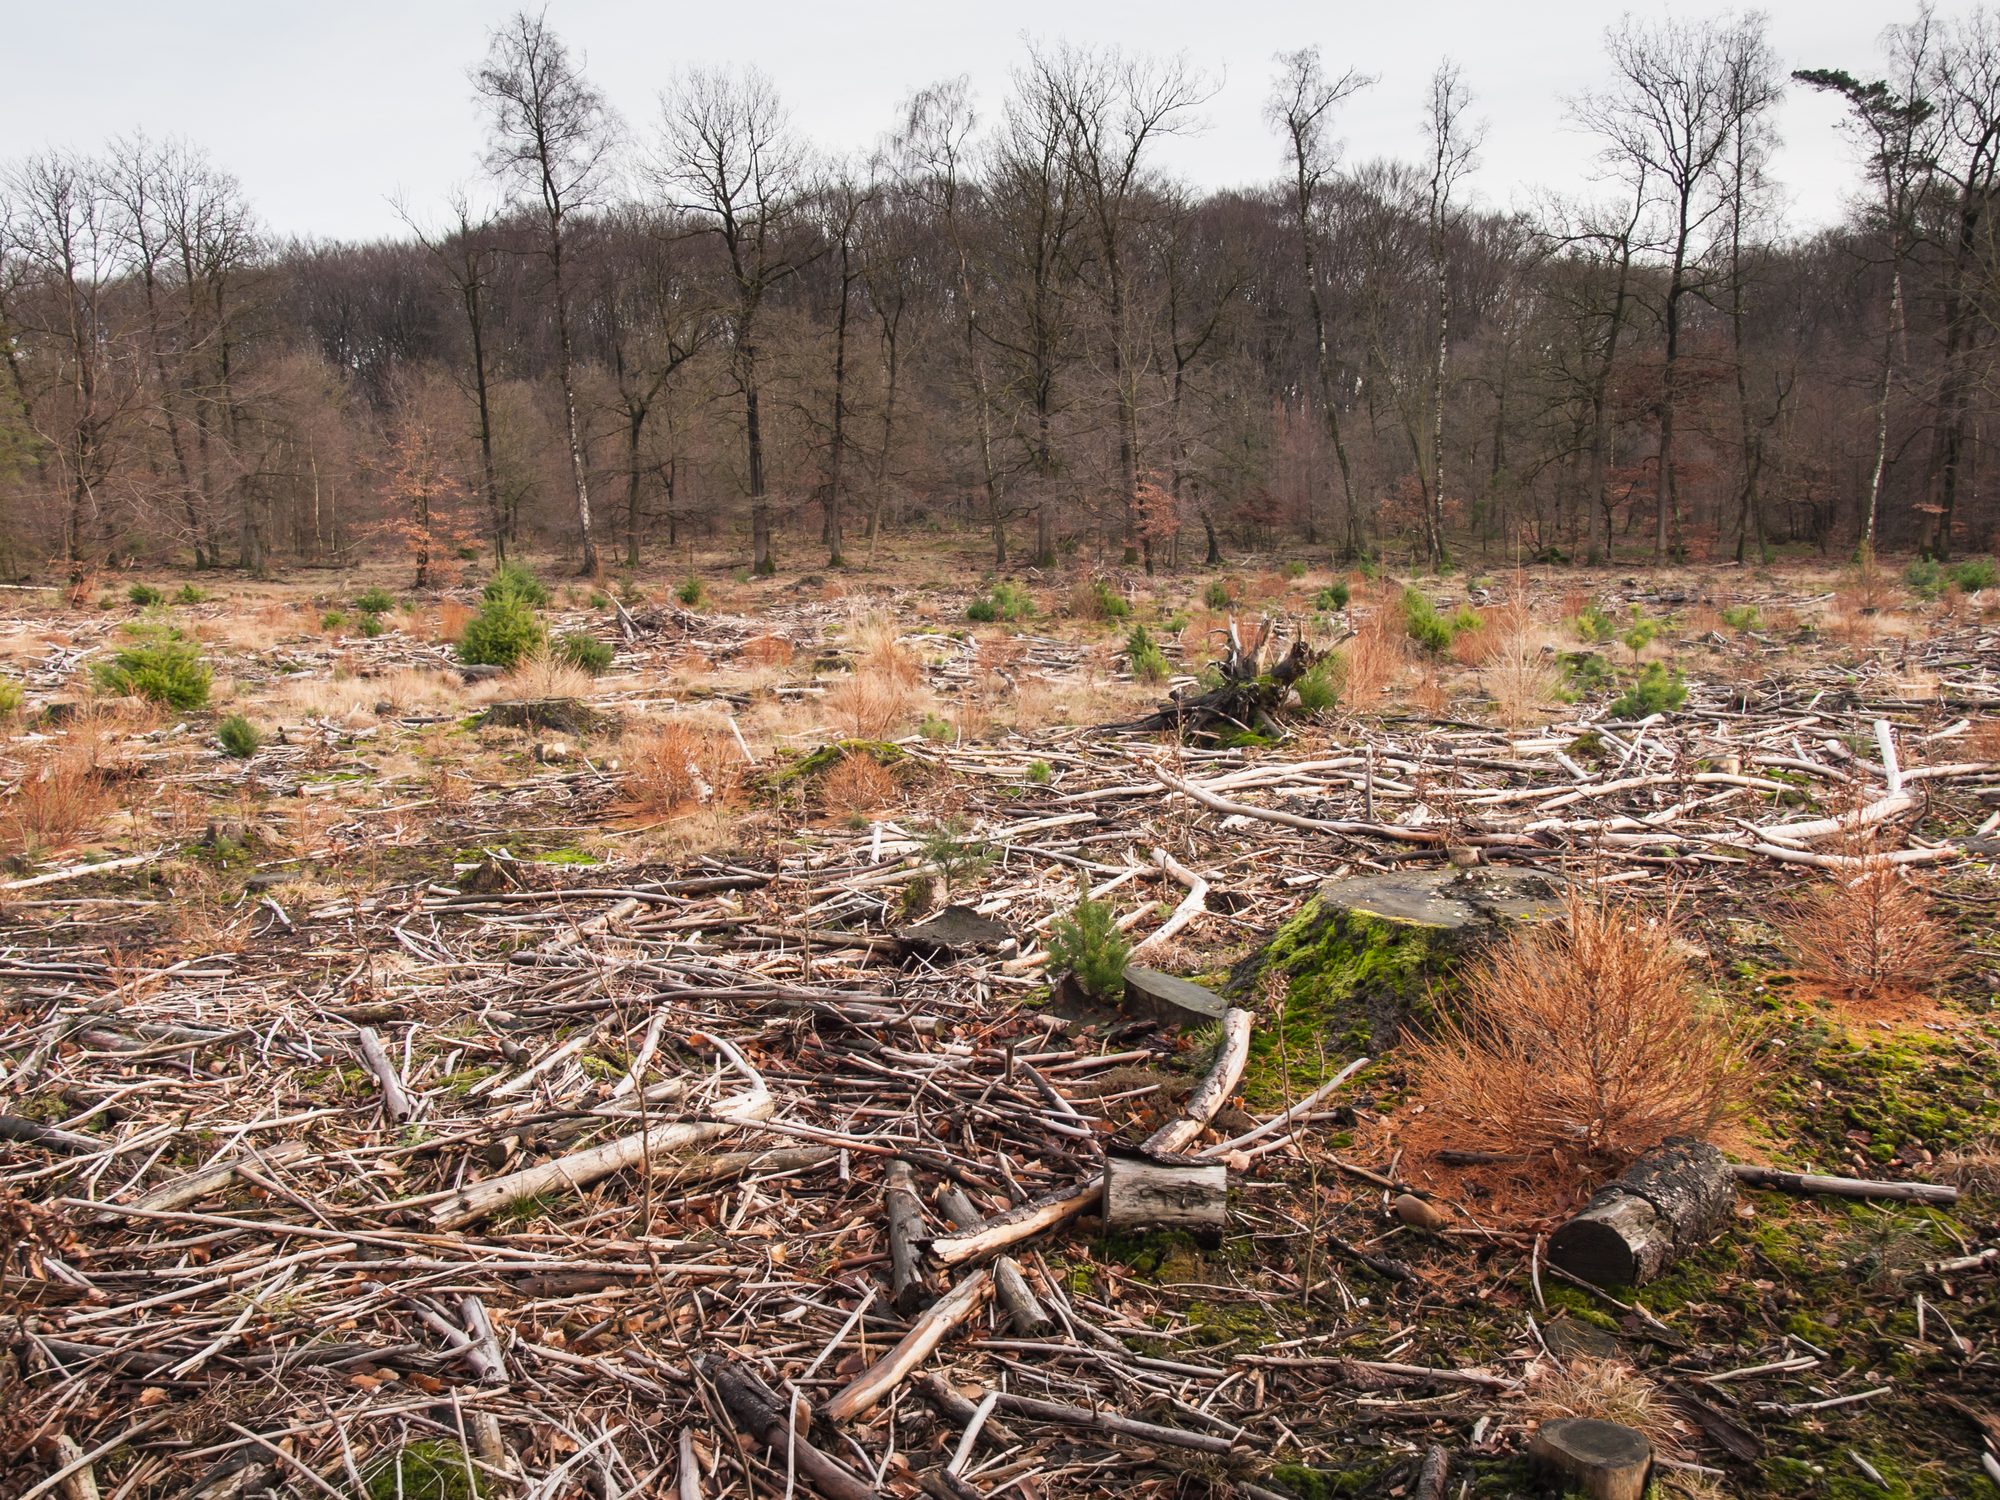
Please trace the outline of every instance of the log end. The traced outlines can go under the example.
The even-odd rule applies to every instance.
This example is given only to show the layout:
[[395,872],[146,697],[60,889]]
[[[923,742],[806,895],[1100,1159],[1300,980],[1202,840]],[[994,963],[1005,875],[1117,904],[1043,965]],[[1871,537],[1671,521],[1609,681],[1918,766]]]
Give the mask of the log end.
[[1652,1465],[1651,1442],[1636,1429],[1598,1419],[1562,1418],[1543,1423],[1529,1443],[1529,1455],[1538,1465],[1596,1500],[1642,1500]]
[[1559,1270],[1604,1287],[1634,1286],[1644,1279],[1644,1267],[1632,1241],[1612,1222],[1579,1216],[1558,1227],[1548,1246],[1549,1263]]

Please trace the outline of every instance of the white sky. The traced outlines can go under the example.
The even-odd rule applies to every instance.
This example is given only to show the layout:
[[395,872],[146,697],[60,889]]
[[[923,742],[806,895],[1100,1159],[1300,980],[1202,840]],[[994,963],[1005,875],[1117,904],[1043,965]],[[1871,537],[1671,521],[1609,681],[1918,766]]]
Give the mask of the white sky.
[[[1348,106],[1341,127],[1351,157],[1419,153],[1422,96],[1431,71],[1446,52],[1458,61],[1489,133],[1472,189],[1489,205],[1524,204],[1536,189],[1580,190],[1592,171],[1589,142],[1563,127],[1563,99],[1603,81],[1602,28],[1619,13],[1586,0],[1543,0],[1539,6],[1472,0],[1377,0],[1358,6],[1283,0],[1018,0],[965,7],[918,0],[551,1],[549,16],[640,140],[652,135],[659,91],[683,65],[755,63],[772,76],[801,130],[822,148],[866,148],[892,123],[897,103],[918,85],[963,72],[971,76],[984,116],[995,114],[1028,37],[1179,52],[1223,79],[1200,135],[1167,143],[1159,161],[1203,186],[1248,185],[1276,175],[1279,147],[1261,118],[1276,51],[1317,43],[1333,71],[1353,65],[1381,81]],[[503,0],[212,0],[197,13],[153,0],[23,0],[7,7],[8,64],[0,91],[0,160],[50,144],[87,148],[132,129],[193,139],[242,180],[263,222],[280,234],[368,237],[400,231],[390,199],[400,193],[421,215],[478,174],[479,120],[465,72],[483,53],[487,28],[513,8]],[[1833,100],[1793,88],[1780,109],[1783,146],[1774,171],[1791,198],[1794,228],[1838,219],[1857,176]],[[1836,66],[1867,75],[1881,28],[1909,13],[1855,0],[1770,0],[1771,37],[1783,67]],[[1715,7],[1651,0],[1632,7],[1640,16],[1710,14]]]

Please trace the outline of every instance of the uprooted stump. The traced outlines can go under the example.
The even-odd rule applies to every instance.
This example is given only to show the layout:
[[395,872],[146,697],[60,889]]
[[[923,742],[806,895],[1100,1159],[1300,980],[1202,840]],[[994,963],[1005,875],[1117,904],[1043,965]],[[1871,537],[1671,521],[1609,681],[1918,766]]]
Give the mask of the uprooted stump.
[[1735,1175],[1720,1151],[1708,1143],[1678,1136],[1630,1168],[1620,1179],[1600,1189],[1577,1215],[1557,1229],[1549,1244],[1550,1265],[1600,1286],[1637,1286],[1651,1279],[1679,1257],[1709,1240],[1727,1221],[1734,1202]]
[[[1282,977],[1285,994],[1282,1027],[1290,1050],[1309,1057],[1323,1040],[1350,1051],[1377,1051],[1393,1042],[1406,1024],[1427,1014],[1432,989],[1512,922],[1542,920],[1560,911],[1560,893],[1554,881],[1534,873],[1478,867],[1425,870],[1353,877],[1326,882],[1270,939],[1234,967],[1222,993],[1237,1002],[1256,998],[1277,975]],[[1259,1035],[1277,1029],[1267,1022]]]
[[592,733],[616,724],[614,718],[575,698],[550,698],[499,701],[487,708],[479,720],[480,727],[502,727],[536,731],[552,731],[576,736]]
[[[1232,618],[1228,626],[1228,648],[1196,687],[1178,690],[1150,716],[1105,729],[1177,732],[1185,738],[1233,742],[1246,736],[1263,737],[1278,729],[1276,720],[1289,702],[1294,684],[1325,655],[1300,638],[1279,656],[1272,624],[1267,618],[1250,627]],[[1267,650],[1274,658],[1265,663]]]

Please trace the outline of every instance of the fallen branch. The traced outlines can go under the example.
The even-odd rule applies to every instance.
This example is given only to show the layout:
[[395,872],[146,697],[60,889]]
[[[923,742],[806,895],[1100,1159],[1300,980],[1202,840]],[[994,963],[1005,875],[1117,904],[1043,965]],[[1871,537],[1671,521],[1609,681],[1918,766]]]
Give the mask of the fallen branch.
[[1730,1170],[1738,1181],[1750,1186],[1774,1189],[1801,1195],[1820,1195],[1862,1199],[1878,1199],[1947,1205],[1956,1204],[1960,1191],[1951,1185],[1858,1179],[1791,1172],[1751,1164],[1732,1164]]
[[983,1267],[974,1271],[913,1321],[908,1333],[895,1346],[823,1405],[822,1412],[829,1421],[845,1421],[864,1413],[890,1393],[920,1365],[954,1328],[976,1314],[992,1290],[991,1276]]

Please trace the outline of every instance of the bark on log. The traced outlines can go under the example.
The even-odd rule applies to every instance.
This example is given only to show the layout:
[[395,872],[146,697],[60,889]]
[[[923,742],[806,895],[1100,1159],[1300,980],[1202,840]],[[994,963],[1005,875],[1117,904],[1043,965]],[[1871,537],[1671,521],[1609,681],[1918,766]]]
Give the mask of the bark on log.
[[875,1500],[879,1492],[865,1479],[809,1441],[804,1420],[788,1420],[785,1401],[747,1367],[711,1354],[697,1361],[704,1375],[711,1381],[730,1416],[743,1431],[763,1443],[780,1469],[789,1464],[828,1500]]
[[906,1316],[916,1311],[930,1299],[931,1291],[919,1260],[919,1245],[926,1234],[920,1198],[917,1194],[913,1170],[906,1161],[892,1159],[886,1170],[885,1207],[891,1263],[891,1302],[896,1311]]
[[1583,1210],[1556,1231],[1549,1244],[1550,1265],[1601,1286],[1641,1285],[1683,1254],[1709,1239],[1727,1220],[1733,1201],[1735,1176],[1716,1147],[1684,1136],[1668,1140],[1659,1151],[1635,1164],[1619,1180],[1600,1189]]
[[1594,1419],[1562,1418],[1543,1423],[1528,1445],[1531,1458],[1595,1500],[1642,1500],[1651,1471],[1652,1451],[1649,1439],[1633,1428]]
[[1107,1231],[1138,1229],[1178,1229],[1205,1236],[1217,1236],[1226,1228],[1227,1168],[1222,1162],[1171,1164],[1115,1155],[1107,1157],[1104,1182],[1103,1222]]

